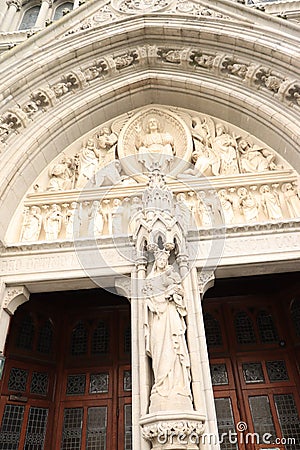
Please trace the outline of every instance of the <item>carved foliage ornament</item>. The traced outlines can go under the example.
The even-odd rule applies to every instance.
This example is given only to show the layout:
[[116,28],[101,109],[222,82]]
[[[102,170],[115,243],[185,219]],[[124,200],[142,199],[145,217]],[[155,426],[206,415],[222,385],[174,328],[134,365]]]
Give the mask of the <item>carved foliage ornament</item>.
[[44,112],[66,96],[83,89],[95,80],[101,79],[110,74],[110,76],[117,75],[123,70],[144,62],[149,62],[149,58],[155,58],[157,64],[164,64],[180,66],[187,71],[202,70],[212,71],[218,77],[232,77],[244,83],[251,89],[262,89],[270,93],[277,99],[291,106],[300,107],[300,81],[293,80],[284,75],[269,68],[240,59],[236,56],[216,53],[197,48],[174,48],[149,45],[144,46],[121,51],[113,55],[106,55],[81,69],[77,68],[61,76],[59,80],[49,87],[43,86],[31,93],[29,99],[19,107],[8,111],[0,117],[0,141],[4,143],[10,135],[21,132],[22,128],[26,128],[39,112]]

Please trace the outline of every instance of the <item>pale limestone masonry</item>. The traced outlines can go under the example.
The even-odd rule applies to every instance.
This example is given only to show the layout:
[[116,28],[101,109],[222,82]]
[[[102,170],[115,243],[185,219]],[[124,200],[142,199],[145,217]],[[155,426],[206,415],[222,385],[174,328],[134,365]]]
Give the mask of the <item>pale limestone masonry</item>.
[[[300,132],[300,34],[298,25],[228,0],[153,2],[147,6],[128,1],[89,1],[46,28],[34,33],[15,32],[20,16],[7,21],[8,8],[19,9],[18,5],[0,1],[0,18],[8,31],[0,35],[0,49],[12,48],[0,55],[0,194],[1,201],[0,247],[0,352],[4,347],[10,316],[33,293],[96,287],[111,288],[130,299],[132,318],[133,415],[133,450],[165,449],[157,441],[158,429],[185,431],[189,433],[218,433],[201,306],[201,299],[215,278],[274,273],[299,270],[300,246],[299,152]],[[169,300],[163,314],[171,314],[184,333],[176,331],[184,347],[186,365],[176,359],[182,378],[167,395],[168,401],[164,404],[156,384],[159,375],[156,356],[151,353],[151,325],[149,335],[144,331]],[[185,449],[218,450],[220,446],[206,443]],[[43,21],[49,19],[54,7],[48,3],[43,10]]]

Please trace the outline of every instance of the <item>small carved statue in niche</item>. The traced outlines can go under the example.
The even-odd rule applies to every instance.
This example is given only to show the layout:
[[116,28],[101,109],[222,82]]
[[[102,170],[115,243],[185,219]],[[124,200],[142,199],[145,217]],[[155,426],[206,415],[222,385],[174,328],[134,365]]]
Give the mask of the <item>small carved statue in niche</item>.
[[290,217],[295,218],[300,218],[300,202],[299,195],[295,186],[294,187],[291,183],[287,183],[282,186],[282,190],[286,203]]
[[251,145],[245,140],[243,139],[239,141],[238,149],[240,153],[240,164],[242,173],[252,173],[261,172],[269,170],[276,170],[275,157],[274,153],[270,151],[255,144]]
[[72,189],[74,187],[75,175],[75,164],[73,159],[68,157],[64,155],[60,162],[52,166],[49,172],[50,179],[47,188],[47,190],[51,191],[64,190]]
[[124,208],[120,199],[114,199],[113,201],[111,213],[111,233],[115,236],[119,235],[123,233],[123,220]]
[[136,125],[136,129],[137,135],[135,144],[138,151],[138,160],[144,165],[147,170],[151,170],[157,166],[162,168],[167,163],[173,160],[175,153],[173,136],[168,133],[160,131],[161,127],[157,118],[155,117],[150,117],[147,121],[147,132],[143,134],[141,124]]
[[237,150],[237,144],[236,140],[232,136],[228,134],[222,124],[216,124],[216,135],[212,141],[212,147],[214,154],[218,156],[219,160],[219,169],[218,171],[219,175],[233,175],[239,173],[238,159]]
[[21,233],[20,241],[31,242],[38,241],[40,235],[42,223],[42,216],[40,208],[36,206],[32,206],[30,209],[26,207],[24,220]]
[[198,211],[200,219],[201,225],[206,228],[212,227],[214,214],[213,211],[213,205],[211,201],[207,198],[205,192],[199,192],[200,198],[198,202]]
[[191,212],[191,207],[186,198],[186,197],[185,193],[181,193],[177,194],[176,199],[175,214],[184,231],[187,232],[189,227],[191,224],[192,213]]
[[46,214],[44,218],[44,227],[46,240],[50,241],[53,240],[57,239],[59,234],[61,230],[63,217],[60,206],[56,204],[53,204],[50,208],[50,209]]
[[223,214],[224,218],[226,224],[230,224],[233,222],[234,218],[233,201],[230,195],[228,195],[225,189],[220,189],[222,190],[218,191],[218,195],[220,200],[221,208],[222,208],[221,213]]
[[130,209],[130,213],[129,224],[128,229],[129,227],[129,233],[135,233],[140,219],[141,217],[141,212],[143,208],[143,204],[140,198],[138,197],[134,197],[131,204]]
[[99,201],[94,201],[92,205],[91,211],[90,211],[89,215],[88,236],[97,238],[103,235],[104,227],[107,221],[107,217],[103,213],[101,205]]
[[184,298],[184,293],[180,276],[169,263],[169,251],[157,249],[154,254],[155,259],[152,269],[147,277],[144,292],[146,296],[147,319],[145,325],[146,351],[151,358],[154,377],[154,382],[151,393],[150,412],[166,409],[166,410],[179,409],[183,410],[192,409],[190,381],[191,383],[189,354],[185,335],[186,329],[185,317],[187,313]]
[[66,234],[65,236],[67,240],[71,240],[79,237],[80,233],[81,222],[80,205],[79,206],[77,202],[72,202],[69,209],[67,209],[65,216]]
[[94,185],[96,182],[95,177],[99,164],[99,158],[100,152],[96,147],[95,143],[93,139],[89,139],[86,145],[81,150],[78,156],[78,173],[79,173],[76,187],[81,188],[85,186],[88,181],[92,182]]
[[255,198],[245,187],[240,187],[237,192],[239,199],[239,203],[240,209],[247,223],[256,222],[258,221],[258,206],[257,202]]
[[265,213],[267,217],[271,220],[278,220],[283,218],[283,217],[279,200],[279,196],[275,190],[271,191],[270,187],[268,185],[264,185],[260,187],[261,199],[261,203]]

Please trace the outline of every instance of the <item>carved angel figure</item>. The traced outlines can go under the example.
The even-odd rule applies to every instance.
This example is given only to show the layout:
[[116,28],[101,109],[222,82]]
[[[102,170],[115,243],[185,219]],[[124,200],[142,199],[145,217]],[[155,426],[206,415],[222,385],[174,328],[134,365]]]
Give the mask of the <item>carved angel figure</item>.
[[57,239],[60,232],[61,231],[63,216],[61,212],[61,208],[58,204],[53,204],[50,208],[50,210],[46,214],[44,220],[44,228],[46,236],[46,240],[48,240],[48,241]]
[[187,313],[184,301],[184,293],[180,276],[168,262],[170,253],[165,250],[157,249],[154,254],[155,258],[152,270],[147,277],[144,292],[146,296],[147,311],[145,328],[146,332],[146,352],[151,357],[154,376],[154,382],[151,393],[151,399],[150,412],[156,411],[160,409],[170,409],[170,406],[183,409],[192,408],[190,382],[191,383],[189,354],[185,334],[186,328],[185,317]]
[[50,179],[47,188],[48,191],[65,190],[72,189],[74,184],[75,170],[75,164],[72,158],[70,158],[64,155],[60,162],[56,163],[50,170],[49,173]]
[[205,119],[202,121],[200,117],[192,117],[192,126],[191,131],[193,139],[194,146],[194,150],[192,154],[192,161],[194,164],[194,170],[189,169],[185,172],[190,174],[195,175],[200,173],[204,175],[218,175],[219,161],[218,157],[214,153],[210,145],[211,141],[211,136],[209,127]]
[[96,147],[95,143],[93,139],[89,139],[86,145],[81,150],[78,156],[78,171],[79,173],[77,181],[77,188],[81,188],[85,186],[88,181],[90,181],[95,185],[95,174],[98,168],[99,164],[99,151]]
[[147,132],[143,134],[141,125],[137,125],[136,129],[137,133],[136,142],[136,147],[138,151],[138,160],[144,165],[147,170],[151,170],[155,164],[161,167],[167,162],[169,162],[173,160],[175,154],[174,145],[174,140],[171,134],[167,133],[162,133],[160,130],[160,126],[158,120],[154,117],[150,117],[147,122]]
[[37,241],[40,235],[42,223],[42,216],[40,208],[36,206],[31,206],[30,210],[26,209],[20,240],[23,241],[29,242]]
[[264,185],[260,187],[261,198],[261,202],[265,212],[266,216],[271,220],[278,220],[283,218],[278,195],[276,191],[272,192],[269,186],[268,185]]
[[277,167],[275,163],[275,157],[274,153],[270,151],[255,144],[251,146],[246,140],[242,139],[239,143],[240,160],[241,170],[244,173],[250,173],[261,172],[269,170],[275,170]]
[[258,219],[258,206],[257,202],[255,198],[246,188],[242,187],[238,189],[239,204],[241,211],[243,214],[247,223],[256,222]]
[[237,150],[237,144],[236,140],[230,135],[226,132],[225,128],[221,124],[217,124],[216,129],[216,136],[212,142],[212,148],[214,152],[218,157],[220,162],[219,169],[218,171],[220,175],[231,175],[239,173],[238,159]]
[[118,139],[116,133],[111,132],[108,127],[104,127],[98,131],[95,137],[96,138],[97,146],[99,150],[99,154],[100,166],[104,166],[111,162],[115,159],[115,149]]

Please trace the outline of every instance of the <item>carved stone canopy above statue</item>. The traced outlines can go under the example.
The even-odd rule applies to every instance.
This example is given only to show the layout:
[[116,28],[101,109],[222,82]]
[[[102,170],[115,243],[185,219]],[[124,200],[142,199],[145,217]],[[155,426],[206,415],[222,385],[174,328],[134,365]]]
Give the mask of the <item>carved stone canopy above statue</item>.
[[191,157],[193,145],[190,131],[184,120],[178,115],[166,108],[152,106],[143,109],[137,113],[125,124],[120,133],[118,143],[118,155],[122,162],[123,170],[129,175],[138,180],[145,181],[146,179],[143,173],[151,171],[156,168],[169,175],[175,177],[187,166]]

